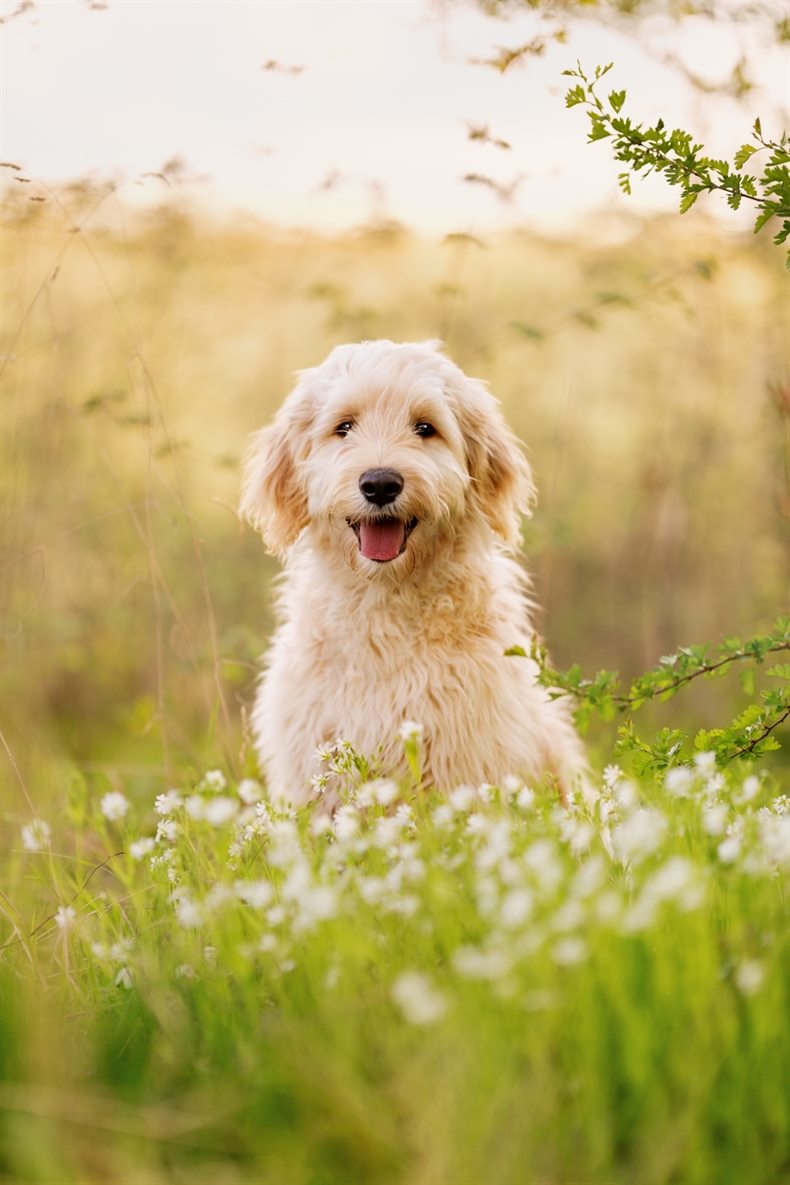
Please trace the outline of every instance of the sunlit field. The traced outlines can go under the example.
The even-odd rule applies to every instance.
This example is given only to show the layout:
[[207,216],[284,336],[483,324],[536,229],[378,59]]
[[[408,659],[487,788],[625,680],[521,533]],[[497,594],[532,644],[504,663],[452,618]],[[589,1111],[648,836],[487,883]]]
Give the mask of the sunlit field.
[[[259,659],[271,629],[275,562],[235,512],[246,438],[275,412],[300,368],[318,363],[339,341],[440,338],[464,370],[487,380],[528,449],[540,497],[522,537],[553,665],[618,669],[628,680],[686,645],[765,633],[788,604],[790,569],[790,410],[783,264],[771,241],[727,234],[699,217],[614,228],[603,218],[561,242],[524,233],[426,240],[388,223],[331,239],[270,229],[245,216],[212,223],[178,202],[132,213],[116,193],[76,184],[40,203],[8,201],[2,233],[2,787],[0,908],[0,1181],[42,1183],[254,1182],[539,1185],[770,1185],[789,1180],[787,873],[790,862],[787,723],[771,734],[785,749],[720,767],[704,748],[674,768],[642,771],[614,751],[624,712],[586,732],[599,802],[561,807],[547,786],[421,789],[419,729],[404,735],[412,776],[404,785],[369,779],[364,757],[341,745],[324,758],[344,776],[345,804],[335,815],[278,812],[268,803],[246,725]],[[634,715],[638,730],[721,728],[783,674],[782,653],[756,667],[728,669]]]

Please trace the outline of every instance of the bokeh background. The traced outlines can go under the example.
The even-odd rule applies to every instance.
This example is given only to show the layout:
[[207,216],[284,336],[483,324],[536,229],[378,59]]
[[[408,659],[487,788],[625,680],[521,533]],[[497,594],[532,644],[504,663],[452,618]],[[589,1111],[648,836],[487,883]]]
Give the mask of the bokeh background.
[[[563,107],[563,68],[616,60],[614,80],[645,119],[664,112],[730,157],[758,115],[777,132],[787,96],[787,59],[772,5],[698,4],[684,18],[671,3],[526,4],[336,3],[72,3],[3,5],[2,438],[2,775],[12,816],[43,808],[74,778],[143,795],[218,761],[234,773],[251,767],[246,722],[259,657],[272,626],[271,587],[278,567],[235,513],[247,435],[271,417],[301,367],[316,364],[338,342],[368,338],[441,338],[460,366],[489,382],[529,452],[540,492],[536,514],[524,527],[524,553],[542,608],[541,628],[556,663],[635,674],[683,644],[759,632],[790,604],[790,396],[787,287],[782,254],[738,216],[708,201],[680,219],[673,194],[656,178],[623,198],[606,145],[586,145],[583,115]],[[734,714],[744,695],[732,674],[655,708],[644,723],[710,727]],[[612,727],[600,727],[590,742],[601,761],[611,749]],[[528,47],[504,71],[501,47]]]

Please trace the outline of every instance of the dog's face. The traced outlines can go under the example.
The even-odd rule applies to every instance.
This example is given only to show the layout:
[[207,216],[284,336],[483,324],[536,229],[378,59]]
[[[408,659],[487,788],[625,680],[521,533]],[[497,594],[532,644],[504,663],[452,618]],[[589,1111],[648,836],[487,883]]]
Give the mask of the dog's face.
[[309,529],[315,545],[341,555],[348,567],[370,578],[386,572],[395,576],[414,571],[445,540],[452,539],[473,523],[485,525],[510,545],[518,539],[518,514],[527,511],[533,492],[529,468],[516,441],[504,423],[497,402],[480,382],[468,378],[430,343],[398,345],[383,341],[338,347],[320,367],[304,372],[272,425],[256,436],[248,465],[241,511],[260,528],[270,549],[282,555],[305,529]]

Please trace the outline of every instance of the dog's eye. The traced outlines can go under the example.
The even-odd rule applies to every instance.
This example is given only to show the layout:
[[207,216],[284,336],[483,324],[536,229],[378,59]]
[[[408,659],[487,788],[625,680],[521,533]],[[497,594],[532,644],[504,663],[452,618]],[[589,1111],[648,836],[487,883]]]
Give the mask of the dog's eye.
[[341,437],[346,437],[353,427],[353,421],[349,420],[344,420],[338,424],[334,430],[334,434]]
[[433,425],[425,421],[419,421],[414,426],[414,430],[417,435],[423,438],[428,438],[436,435],[436,430]]

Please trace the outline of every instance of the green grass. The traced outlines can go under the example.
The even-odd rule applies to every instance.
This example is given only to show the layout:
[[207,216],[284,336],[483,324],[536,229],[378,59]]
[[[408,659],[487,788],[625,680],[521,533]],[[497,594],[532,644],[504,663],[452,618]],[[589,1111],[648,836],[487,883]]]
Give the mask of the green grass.
[[596,808],[561,808],[548,793],[511,785],[439,796],[378,782],[347,781],[346,803],[334,817],[274,810],[253,780],[227,786],[219,770],[138,812],[123,795],[95,798],[75,782],[65,816],[50,820],[51,838],[26,834],[15,854],[17,884],[27,885],[23,916],[10,915],[2,968],[2,1171],[10,1182],[360,1182],[648,1185],[776,1184],[788,1178],[788,964],[786,876],[790,860],[790,803],[767,776],[721,773],[702,755],[695,769],[671,772],[665,786],[632,782],[610,767]]

